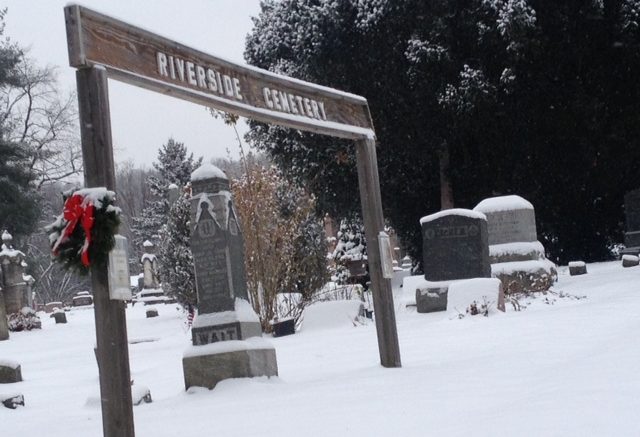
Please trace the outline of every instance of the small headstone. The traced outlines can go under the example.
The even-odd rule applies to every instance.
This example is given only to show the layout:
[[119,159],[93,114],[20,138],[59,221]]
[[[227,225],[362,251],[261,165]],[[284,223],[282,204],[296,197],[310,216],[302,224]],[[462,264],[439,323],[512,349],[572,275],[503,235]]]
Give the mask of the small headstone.
[[624,207],[625,213],[626,231],[624,236],[625,248],[622,252],[624,254],[638,255],[640,252],[640,187],[627,193],[624,197]]
[[58,311],[53,313],[52,313],[50,317],[54,318],[56,324],[66,324],[67,322],[66,313],[62,311]]
[[11,409],[15,409],[19,406],[25,406],[24,396],[21,394],[16,394],[8,395],[0,394],[0,402],[7,408]]
[[272,332],[274,337],[280,337],[295,334],[295,319],[292,318],[288,319],[282,320],[272,323]]
[[93,305],[93,298],[88,291],[83,291],[85,292],[80,292],[75,295],[72,300],[73,304],[74,307],[85,306]]
[[444,282],[439,285],[436,283],[426,284],[416,289],[416,302],[417,312],[422,313],[427,313],[440,311],[444,311],[447,307],[447,296],[449,284],[448,282]]
[[21,366],[17,363],[12,361],[4,360],[0,360],[0,384],[16,383],[22,381]]
[[159,314],[158,315],[158,310],[154,308],[150,308],[146,310],[146,317],[149,318],[157,317]]
[[583,261],[573,261],[568,264],[570,276],[573,276],[587,274],[587,270],[586,265]]
[[622,266],[626,268],[628,267],[632,267],[640,265],[639,264],[639,257],[634,255],[623,255],[622,258]]

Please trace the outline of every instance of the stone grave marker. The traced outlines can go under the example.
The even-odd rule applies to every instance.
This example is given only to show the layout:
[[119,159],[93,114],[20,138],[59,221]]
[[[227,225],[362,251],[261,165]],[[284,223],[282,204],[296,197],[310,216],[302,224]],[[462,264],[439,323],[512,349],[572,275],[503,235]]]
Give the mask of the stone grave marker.
[[627,192],[624,198],[624,203],[626,231],[624,237],[625,248],[621,253],[636,255],[640,254],[640,188]]
[[424,277],[428,282],[423,286],[418,287],[416,291],[416,306],[419,313],[438,311],[445,311],[447,304],[447,294],[450,281],[472,278],[489,277],[491,272],[489,258],[487,226],[486,217],[481,213],[463,209],[449,209],[424,217],[420,220],[423,238],[423,263]]
[[423,243],[423,267],[427,281],[442,281],[490,276],[490,268],[488,246],[487,221],[483,214],[468,210],[460,209],[450,209],[424,217],[420,221],[422,227]]
[[66,324],[67,322],[66,313],[63,311],[56,311],[50,315],[50,317],[54,318],[56,324]]
[[144,253],[141,258],[141,262],[143,266],[143,289],[157,289],[159,286],[159,280],[157,272],[157,258],[155,254],[155,247],[153,243],[147,240],[143,244]]
[[13,361],[0,359],[0,384],[16,383],[22,381],[21,367],[19,363]]
[[0,394],[0,403],[5,407],[11,409],[15,409],[19,406],[25,406],[24,396],[21,394],[17,394],[12,394],[7,395],[3,394]]
[[158,310],[155,308],[150,308],[146,310],[146,318],[149,318],[158,317]]
[[[275,350],[262,336],[260,322],[248,300],[244,259],[244,246],[242,234],[234,207],[227,177],[221,170],[211,164],[206,164],[192,172],[191,227],[191,249],[193,254],[198,302],[198,314],[192,328],[192,348],[183,355],[183,366],[186,388],[197,386],[212,388],[221,380],[231,377],[277,376],[277,366]],[[233,342],[216,348],[212,343]]]
[[573,261],[568,264],[570,276],[573,276],[587,274],[587,270],[585,262],[581,261]]
[[545,248],[537,239],[534,205],[518,195],[508,195],[484,199],[473,209],[487,216],[489,248],[492,275],[501,280],[506,294],[523,291],[540,291],[549,289],[557,277],[557,273],[555,265],[545,258]]
[[638,256],[632,255],[628,255],[628,254],[622,256],[622,266],[626,268],[631,267],[638,266],[639,264],[639,260]]

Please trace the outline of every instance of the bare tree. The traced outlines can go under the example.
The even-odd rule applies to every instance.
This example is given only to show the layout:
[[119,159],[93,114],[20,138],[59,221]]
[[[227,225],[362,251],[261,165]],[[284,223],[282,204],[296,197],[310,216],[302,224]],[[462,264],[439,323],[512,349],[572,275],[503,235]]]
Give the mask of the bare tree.
[[23,55],[16,69],[16,85],[5,87],[0,94],[0,123],[6,131],[7,141],[24,145],[30,154],[29,170],[34,174],[37,188],[45,184],[57,181],[66,181],[80,173],[82,160],[77,125],[78,121],[74,94],[62,95],[59,91],[54,69],[50,67],[40,68],[30,59]]

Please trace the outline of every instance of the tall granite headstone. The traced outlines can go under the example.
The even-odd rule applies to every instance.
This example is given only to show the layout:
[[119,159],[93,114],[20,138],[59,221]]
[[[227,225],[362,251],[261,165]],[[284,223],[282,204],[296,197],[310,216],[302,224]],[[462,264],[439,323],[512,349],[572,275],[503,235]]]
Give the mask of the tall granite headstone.
[[624,237],[624,242],[626,247],[623,251],[623,254],[627,254],[638,255],[640,252],[640,187],[627,193],[624,198],[624,204],[626,227],[626,231]]
[[[193,386],[204,386],[212,389],[220,380],[230,377],[277,376],[277,366],[275,350],[267,341],[262,339],[261,325],[248,300],[244,258],[243,238],[229,188],[229,182],[225,174],[213,165],[205,164],[193,172],[191,178],[192,188],[191,211],[191,250],[193,255],[198,303],[198,314],[192,328],[193,348],[184,354],[183,361],[186,388]],[[233,347],[220,348],[220,352],[210,348],[211,343],[234,341]]]
[[416,289],[416,303],[418,312],[423,313],[446,310],[449,281],[472,278],[485,277],[490,277],[491,272],[489,258],[487,224],[486,217],[481,213],[463,209],[449,209],[424,217],[420,221],[422,229],[423,243],[423,268],[426,280],[437,284],[431,283]]

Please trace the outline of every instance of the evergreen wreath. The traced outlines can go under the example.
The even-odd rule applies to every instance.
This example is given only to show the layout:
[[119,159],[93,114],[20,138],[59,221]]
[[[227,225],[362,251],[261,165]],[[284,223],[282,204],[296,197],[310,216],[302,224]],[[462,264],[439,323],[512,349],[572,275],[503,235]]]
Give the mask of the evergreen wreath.
[[49,233],[49,240],[54,260],[62,264],[63,268],[85,275],[89,272],[89,267],[93,264],[102,265],[107,263],[109,253],[115,245],[114,237],[120,224],[120,208],[114,206],[115,193],[103,187],[68,191],[63,194],[64,204],[64,209],[62,214],[58,216],[54,222],[45,228]]

